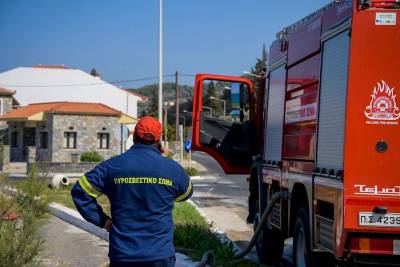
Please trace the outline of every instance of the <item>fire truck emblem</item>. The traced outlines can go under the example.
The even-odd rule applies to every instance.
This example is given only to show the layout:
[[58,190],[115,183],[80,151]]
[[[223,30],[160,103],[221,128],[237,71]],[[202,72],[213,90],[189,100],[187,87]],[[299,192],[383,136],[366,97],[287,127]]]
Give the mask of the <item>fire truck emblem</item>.
[[398,120],[400,117],[400,113],[399,109],[396,104],[396,96],[394,93],[394,87],[392,88],[384,81],[382,79],[382,83],[378,82],[374,89],[370,103],[365,110],[365,114],[368,119],[375,120],[380,120],[389,121]]

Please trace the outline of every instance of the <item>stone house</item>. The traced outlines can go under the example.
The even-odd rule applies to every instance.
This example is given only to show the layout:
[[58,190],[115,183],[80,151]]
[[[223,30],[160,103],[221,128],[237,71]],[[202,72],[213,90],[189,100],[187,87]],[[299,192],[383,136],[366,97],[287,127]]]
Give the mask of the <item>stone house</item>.
[[106,159],[121,153],[121,143],[119,137],[122,125],[127,124],[133,124],[137,121],[131,117],[103,104],[97,103],[65,102],[50,102],[44,103],[30,104],[20,108],[11,110],[6,114],[0,117],[0,121],[6,121],[9,127],[8,134],[8,142],[4,147],[3,160],[4,164],[11,162],[43,162],[51,164],[66,163],[77,163],[82,153],[90,151],[96,151]]

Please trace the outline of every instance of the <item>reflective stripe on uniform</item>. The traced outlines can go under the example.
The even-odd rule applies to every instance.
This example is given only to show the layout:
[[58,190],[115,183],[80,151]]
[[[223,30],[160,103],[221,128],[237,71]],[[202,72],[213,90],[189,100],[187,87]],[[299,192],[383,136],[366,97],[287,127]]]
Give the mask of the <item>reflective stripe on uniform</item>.
[[187,189],[186,192],[177,198],[176,199],[175,201],[179,202],[180,201],[184,199],[188,196],[191,191],[192,187],[192,184],[190,180],[189,179],[189,184]]
[[85,175],[83,175],[78,181],[83,190],[89,195],[95,198],[96,198],[103,194],[94,188],[92,186],[88,180],[87,179]]

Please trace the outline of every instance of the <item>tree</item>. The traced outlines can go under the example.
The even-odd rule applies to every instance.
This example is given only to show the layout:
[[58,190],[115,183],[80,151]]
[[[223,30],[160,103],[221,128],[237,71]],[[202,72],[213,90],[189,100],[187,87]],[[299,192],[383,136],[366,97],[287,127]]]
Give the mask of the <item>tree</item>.
[[91,73],[90,71],[90,75],[91,75],[95,77],[100,77],[100,75],[95,68],[92,68]]
[[268,54],[266,50],[265,44],[263,44],[262,53],[261,58],[257,58],[256,61],[255,65],[251,68],[251,72],[250,73],[254,75],[246,75],[246,77],[250,79],[253,82],[255,91],[257,91],[258,90],[259,82],[260,77],[259,79],[257,76],[262,76],[264,75],[264,71],[266,71],[268,58]]
[[206,86],[205,95],[204,93],[203,101],[203,105],[209,108],[213,111],[207,110],[205,111],[210,112],[210,116],[212,114],[213,117],[218,117],[222,115],[223,111],[223,104],[219,101],[214,99],[219,99],[218,93],[217,92],[217,88],[214,82],[210,81]]

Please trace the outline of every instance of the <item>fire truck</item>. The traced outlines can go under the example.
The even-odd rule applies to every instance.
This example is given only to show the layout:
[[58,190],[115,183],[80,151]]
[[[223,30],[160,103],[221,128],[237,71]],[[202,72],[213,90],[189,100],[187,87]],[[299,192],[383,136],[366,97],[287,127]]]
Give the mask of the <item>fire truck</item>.
[[267,223],[256,243],[258,256],[262,262],[273,263],[281,259],[285,238],[293,237],[293,258],[295,266],[315,266],[315,261],[321,253],[331,253],[338,262],[377,263],[384,265],[400,266],[400,172],[396,167],[400,162],[400,112],[399,108],[400,78],[400,0],[341,0],[333,2],[280,31],[270,47],[267,72],[260,77],[257,91],[249,78],[207,74],[196,75],[193,103],[193,122],[192,145],[194,150],[203,151],[214,157],[227,174],[250,174],[250,193],[249,202],[250,212],[256,213],[254,224],[258,224],[261,215],[275,192],[287,192],[288,198],[279,200],[273,207]]

